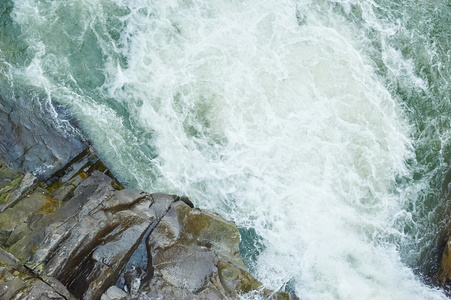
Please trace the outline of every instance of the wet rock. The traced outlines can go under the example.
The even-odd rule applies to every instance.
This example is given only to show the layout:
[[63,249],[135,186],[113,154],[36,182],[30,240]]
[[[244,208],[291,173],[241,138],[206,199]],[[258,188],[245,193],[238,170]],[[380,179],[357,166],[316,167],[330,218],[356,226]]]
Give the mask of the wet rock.
[[20,278],[12,274],[14,271],[10,268],[4,267],[0,267],[0,299],[13,299],[14,295],[18,292],[23,289],[27,286],[27,282],[26,282],[28,278]]
[[[155,195],[155,197],[137,190],[117,190],[118,184],[113,183],[115,179],[98,171],[103,164],[98,163],[98,159],[89,151],[75,161],[71,168],[67,168],[51,180],[46,185],[42,185],[28,197],[23,195],[16,204],[7,208],[0,215],[0,230],[4,235],[1,246],[6,248],[35,274],[43,278],[56,278],[78,298],[87,299],[98,299],[111,286],[115,283],[121,271],[135,250],[150,226],[157,221],[168,209],[173,200],[172,196]],[[8,176],[12,178],[25,178],[18,176]],[[154,203],[155,198],[160,200],[158,204]],[[154,205],[156,209],[148,209]]]
[[47,277],[46,280],[37,277],[22,266],[18,260],[12,255],[0,248],[0,299],[4,300],[17,299],[54,299],[75,300],[75,298],[59,281],[54,278]]
[[288,294],[267,292],[247,271],[239,254],[240,235],[234,224],[213,213],[195,208],[187,198],[159,193],[149,194],[139,190],[124,189],[89,148],[44,183],[37,184],[33,178],[0,169],[0,182],[3,182],[4,195],[19,191],[13,205],[6,206],[0,214],[0,261],[10,262],[2,270],[8,284],[0,287],[1,298],[9,299],[13,294],[23,298],[32,297],[39,299],[198,299],[230,299],[253,290],[276,299],[288,299]]
[[147,274],[138,264],[134,263],[132,263],[125,273],[124,275],[125,287],[125,291],[132,295],[136,295],[141,287],[142,281],[145,277]]
[[114,195],[107,200],[103,202],[104,209],[111,211],[117,211],[126,209],[131,207],[138,202],[146,198],[148,194],[140,190],[132,189],[125,190],[121,190],[114,193]]
[[451,281],[451,236],[447,243],[443,252],[440,266],[439,271],[439,279],[442,284],[444,284]]
[[23,176],[19,176],[14,180],[0,190],[0,212],[2,212],[6,209],[16,204],[19,199],[26,196],[29,193],[36,187],[37,183],[37,178],[30,174],[31,173],[27,173]]
[[[261,293],[269,295],[270,291],[265,291],[260,283],[252,277],[246,269],[239,253],[240,235],[235,225],[219,216],[208,211],[197,209],[193,209],[182,201],[177,201],[171,205],[170,209],[149,236],[147,243],[152,263],[147,272],[153,272],[153,278],[147,283],[143,284],[142,292],[148,300],[156,297],[186,299],[227,299],[236,298],[240,295],[255,290],[261,290]],[[281,298],[290,297],[284,293],[275,293],[272,298]]]
[[66,300],[66,298],[59,294],[44,282],[36,279],[37,280],[30,280],[29,284],[22,289],[15,295],[14,299],[53,299],[57,299]]
[[177,200],[179,200],[183,202],[189,206],[189,207],[194,208],[194,204],[191,202],[187,196],[180,196],[182,197],[178,197]]
[[7,165],[2,162],[0,162],[0,194],[3,189],[14,181],[21,177],[22,177],[22,175],[18,173],[13,171],[6,166]]
[[212,251],[197,251],[182,245],[176,245],[169,248],[165,251],[158,251],[153,258],[153,266],[157,272],[156,276],[161,276],[161,279],[173,286],[182,287],[193,293],[201,289],[209,283],[209,280],[213,273],[219,271],[215,264],[215,253]]
[[101,300],[124,300],[130,297],[129,296],[124,290],[123,290],[115,286],[111,286],[101,297]]
[[[439,228],[437,236],[438,236],[438,254],[441,254],[441,258],[439,264],[438,271],[435,275],[436,283],[443,287],[445,292],[448,296],[451,295],[451,238],[450,233],[451,229],[449,221],[449,217],[451,213],[451,205],[444,205],[443,209],[441,212],[443,219],[443,224],[446,225]],[[451,169],[449,169],[445,175],[442,185],[442,189],[440,198],[442,199],[443,203],[450,203],[451,199]]]
[[0,264],[4,266],[16,267],[20,266],[20,263],[18,259],[16,258],[11,254],[4,250],[5,249],[0,248]]
[[7,91],[0,89],[0,125],[0,160],[4,161],[13,169],[31,173],[43,180],[62,167],[86,147],[83,136],[70,124],[71,118],[65,109],[45,98],[41,98],[37,96],[23,95],[21,91]]

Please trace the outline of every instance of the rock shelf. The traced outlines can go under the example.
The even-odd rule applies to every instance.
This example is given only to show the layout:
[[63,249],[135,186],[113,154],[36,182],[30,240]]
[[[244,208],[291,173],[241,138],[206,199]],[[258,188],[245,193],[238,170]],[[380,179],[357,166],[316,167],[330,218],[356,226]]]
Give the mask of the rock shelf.
[[193,207],[188,197],[158,193],[150,194],[139,190],[125,189],[92,151],[88,148],[45,182],[40,182],[31,174],[21,174],[11,171],[4,164],[0,165],[0,290],[1,299],[164,299],[233,299],[250,292],[267,299],[295,299],[282,291],[277,293],[265,289],[247,270],[239,254],[240,236],[235,224],[214,213]]

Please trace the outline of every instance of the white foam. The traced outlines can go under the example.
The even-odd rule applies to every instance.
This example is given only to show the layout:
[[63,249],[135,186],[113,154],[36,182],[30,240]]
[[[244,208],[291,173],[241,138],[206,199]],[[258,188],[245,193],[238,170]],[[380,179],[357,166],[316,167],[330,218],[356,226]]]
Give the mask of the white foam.
[[144,102],[139,113],[142,124],[157,132],[159,169],[163,176],[157,186],[178,190],[192,196],[199,205],[217,210],[244,226],[252,226],[265,241],[266,249],[257,262],[257,276],[269,287],[278,289],[291,279],[295,279],[296,291],[307,298],[323,297],[344,299],[417,297],[424,288],[401,262],[393,246],[382,244],[375,236],[392,234],[388,221],[400,207],[396,196],[393,192],[395,176],[406,174],[403,160],[410,155],[410,147],[404,122],[393,99],[381,84],[353,42],[348,40],[349,29],[325,26],[316,22],[298,27],[290,3],[276,4],[247,3],[233,7],[211,2],[191,6],[181,4],[175,9],[169,5],[158,4],[150,9],[157,15],[153,18],[134,16],[134,39],[128,52],[129,66],[122,74]]
[[[365,41],[358,40],[352,26],[319,4],[311,2],[297,3],[286,1],[151,1],[143,2],[115,0],[116,5],[129,7],[129,13],[119,19],[125,24],[116,50],[127,58],[127,66],[122,66],[111,56],[105,66],[105,82],[101,90],[105,98],[127,108],[132,128],[127,127],[122,116],[100,100],[77,94],[65,86],[51,85],[52,93],[67,97],[64,101],[74,109],[95,144],[130,182],[149,191],[157,190],[188,195],[198,206],[215,210],[243,227],[251,227],[263,238],[265,249],[256,262],[256,276],[269,288],[278,289],[290,282],[302,299],[408,299],[441,298],[442,294],[423,285],[401,261],[396,244],[404,235],[391,224],[402,208],[402,199],[396,192],[395,179],[408,174],[404,161],[412,155],[408,126],[397,104],[376,75],[365,54]],[[409,64],[399,65],[395,67],[406,70]],[[36,78],[46,78],[36,71]]]

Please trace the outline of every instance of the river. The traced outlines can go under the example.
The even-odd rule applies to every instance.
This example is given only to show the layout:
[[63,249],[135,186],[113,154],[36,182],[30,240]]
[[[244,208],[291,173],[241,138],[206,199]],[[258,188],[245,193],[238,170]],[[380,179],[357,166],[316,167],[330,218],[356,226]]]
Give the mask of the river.
[[[126,186],[145,190],[187,195],[198,207],[212,210],[237,223],[242,235],[242,254],[250,270],[268,288],[293,292],[303,299],[446,299],[444,292],[428,283],[437,268],[438,246],[446,229],[445,203],[440,198],[442,180],[451,160],[451,88],[451,6],[447,0],[283,0],[279,1],[235,0],[67,0],[63,1],[31,0],[3,0],[0,5],[0,92],[3,107],[25,107],[22,119],[43,119],[43,110],[52,112],[45,125],[34,125],[37,133],[55,128],[71,139],[87,140]],[[45,169],[35,161],[37,175]]]

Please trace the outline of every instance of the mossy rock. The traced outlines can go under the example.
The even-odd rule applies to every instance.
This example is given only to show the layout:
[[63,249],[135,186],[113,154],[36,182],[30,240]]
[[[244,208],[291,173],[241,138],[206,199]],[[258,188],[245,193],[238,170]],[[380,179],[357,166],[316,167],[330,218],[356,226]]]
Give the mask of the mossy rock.
[[4,203],[8,202],[8,199],[9,193],[13,191],[19,187],[22,179],[23,179],[24,175],[18,175],[8,184],[1,189],[0,192],[0,203]]
[[17,172],[15,172],[8,168],[4,163],[0,161],[0,191],[5,187],[8,185],[9,185],[19,177],[23,177],[23,175]]

